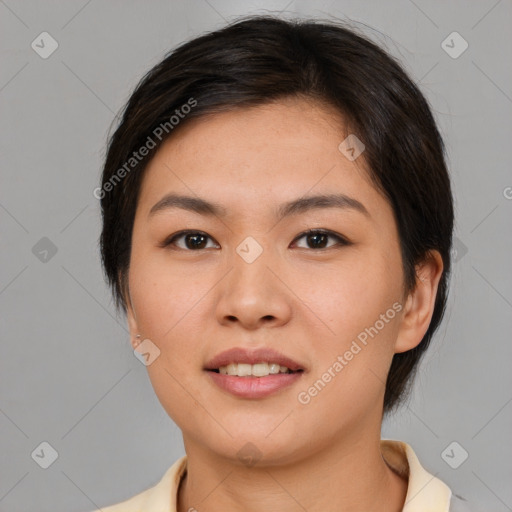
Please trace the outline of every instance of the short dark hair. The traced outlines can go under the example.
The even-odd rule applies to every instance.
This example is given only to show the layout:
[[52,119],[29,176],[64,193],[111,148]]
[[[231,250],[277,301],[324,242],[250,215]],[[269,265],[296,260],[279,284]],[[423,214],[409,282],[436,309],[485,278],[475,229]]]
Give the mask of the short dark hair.
[[[144,172],[151,157],[168,137],[194,119],[233,109],[260,105],[288,97],[307,98],[317,101],[342,116],[345,127],[365,144],[364,159],[371,181],[392,206],[399,233],[406,294],[415,289],[416,281],[416,265],[428,258],[430,250],[438,250],[442,258],[444,270],[439,283],[433,314],[429,327],[420,344],[411,350],[394,355],[386,383],[384,411],[389,412],[406,396],[419,361],[443,317],[447,299],[453,224],[453,202],[443,143],[427,101],[396,60],[367,38],[341,23],[312,20],[285,20],[270,16],[250,16],[238,20],[219,30],[211,32],[184,43],[168,54],[141,79],[126,105],[117,128],[109,139],[100,192],[103,226],[100,241],[103,268],[118,308],[126,312],[127,278],[130,261],[132,231],[137,203]],[[146,158],[139,158],[138,149],[151,147]]]

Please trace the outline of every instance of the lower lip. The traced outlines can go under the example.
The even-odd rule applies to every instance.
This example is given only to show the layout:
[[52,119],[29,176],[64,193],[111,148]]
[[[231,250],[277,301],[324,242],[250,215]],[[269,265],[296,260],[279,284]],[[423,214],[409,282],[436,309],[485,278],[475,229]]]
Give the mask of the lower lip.
[[303,372],[299,372],[286,374],[273,374],[262,377],[241,377],[222,374],[211,371],[207,371],[214,383],[222,389],[238,397],[249,399],[254,399],[263,398],[272,395],[289,386],[301,378]]

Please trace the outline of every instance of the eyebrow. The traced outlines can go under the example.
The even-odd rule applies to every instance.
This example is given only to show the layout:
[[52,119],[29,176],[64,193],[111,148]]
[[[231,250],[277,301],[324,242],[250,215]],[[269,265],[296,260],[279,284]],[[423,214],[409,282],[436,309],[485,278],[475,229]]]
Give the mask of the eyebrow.
[[[299,198],[283,204],[278,207],[277,212],[277,219],[280,220],[286,217],[303,213],[315,209],[336,208],[352,210],[359,212],[370,218],[371,217],[365,206],[359,201],[344,194],[324,194]],[[227,209],[218,203],[210,202],[197,197],[180,195],[173,193],[166,195],[155,204],[149,212],[148,217],[151,217],[158,212],[174,208],[178,208],[207,216],[226,217],[228,213]]]

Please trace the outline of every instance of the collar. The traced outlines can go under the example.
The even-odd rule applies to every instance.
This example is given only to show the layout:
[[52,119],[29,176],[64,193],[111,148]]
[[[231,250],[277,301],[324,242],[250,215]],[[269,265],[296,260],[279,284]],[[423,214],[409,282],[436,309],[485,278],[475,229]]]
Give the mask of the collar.
[[408,488],[402,512],[449,512],[450,502],[452,493],[449,487],[442,481],[425,470],[421,465],[416,455],[411,446],[404,442],[392,440],[381,440],[381,451],[384,459],[391,468],[400,475],[408,479]]

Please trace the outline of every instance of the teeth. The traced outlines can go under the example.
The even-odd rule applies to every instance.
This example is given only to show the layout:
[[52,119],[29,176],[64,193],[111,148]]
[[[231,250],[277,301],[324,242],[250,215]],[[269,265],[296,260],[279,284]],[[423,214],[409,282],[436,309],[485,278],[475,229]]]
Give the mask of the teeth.
[[224,374],[243,377],[250,376],[262,377],[270,374],[291,373],[291,372],[286,366],[281,366],[277,363],[260,362],[256,364],[236,363],[232,363],[226,366],[222,366],[218,369],[220,374]]

